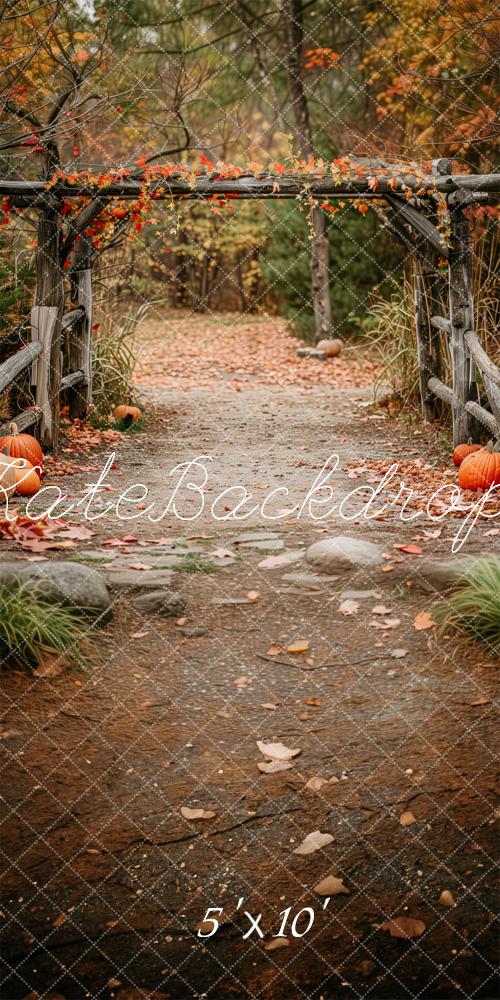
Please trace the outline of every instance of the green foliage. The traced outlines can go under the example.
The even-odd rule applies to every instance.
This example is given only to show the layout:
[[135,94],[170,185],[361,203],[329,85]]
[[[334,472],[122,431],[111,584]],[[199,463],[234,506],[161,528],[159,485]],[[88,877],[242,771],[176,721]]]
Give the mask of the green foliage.
[[[365,217],[347,206],[341,208],[337,216],[329,221],[328,229],[330,248],[330,288],[333,318],[337,333],[343,338],[359,332],[360,316],[365,312],[373,287],[386,291],[400,276],[400,254],[389,245],[385,237],[378,231],[376,218],[371,211]],[[270,293],[283,313],[292,319],[299,333],[313,333],[310,263],[310,239],[307,214],[300,212],[296,200],[265,205],[268,231],[265,259],[261,259],[261,268]]]
[[26,583],[0,587],[0,650],[3,662],[13,661],[32,667],[43,662],[47,655],[59,655],[65,659],[83,665],[92,648],[91,627],[77,608],[62,606],[42,594],[33,584]]
[[35,279],[35,274],[33,260],[23,255],[16,267],[7,247],[3,246],[0,250],[0,337],[4,336],[17,324],[29,310],[32,298]]
[[447,601],[437,608],[436,617],[442,624],[442,631],[451,628],[456,629],[472,640],[479,640],[486,644],[492,653],[496,654],[500,653],[500,558],[496,556],[485,556],[478,559],[462,578],[462,588]]
[[177,566],[178,571],[185,572],[194,572],[211,573],[215,571],[216,567],[214,563],[206,558],[202,553],[193,552],[186,554],[185,559]]

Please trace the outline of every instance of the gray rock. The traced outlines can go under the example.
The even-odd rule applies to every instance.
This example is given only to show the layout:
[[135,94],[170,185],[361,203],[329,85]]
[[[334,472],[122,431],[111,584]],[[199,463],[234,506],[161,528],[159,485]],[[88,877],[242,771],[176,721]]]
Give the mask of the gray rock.
[[142,613],[158,614],[164,617],[180,617],[186,610],[186,604],[183,598],[178,592],[165,589],[166,590],[157,590],[141,595],[134,600],[133,604],[134,608]]
[[21,561],[5,562],[0,568],[0,584],[8,585],[15,580],[32,585],[40,592],[54,601],[79,608],[98,617],[102,615],[104,620],[110,618],[112,613],[110,597],[103,577],[96,569],[78,562],[61,560],[38,563],[26,563]]
[[339,535],[334,537],[316,542],[307,549],[306,560],[322,573],[334,573],[354,571],[358,569],[364,569],[375,568],[383,564],[383,548],[367,540],[348,536]]
[[207,633],[207,629],[202,627],[183,627],[178,630],[182,636],[186,638],[197,638],[205,636]]
[[112,570],[110,569],[106,571],[106,578],[109,586],[115,589],[136,590],[157,590],[161,587],[168,587],[171,582],[173,576],[173,572],[167,569],[137,571],[125,569]]
[[420,560],[407,566],[398,565],[397,570],[407,579],[411,579],[413,586],[427,592],[443,592],[456,589],[460,584],[464,574],[471,569],[476,561],[481,558],[481,554],[462,556],[456,556],[444,561],[426,561]]
[[355,599],[353,600],[375,599],[379,599],[383,596],[378,590],[345,590],[340,595],[340,600]]
[[276,538],[263,538],[265,539],[244,542],[240,542],[238,546],[240,548],[250,548],[260,550],[278,551],[284,548],[284,541]]

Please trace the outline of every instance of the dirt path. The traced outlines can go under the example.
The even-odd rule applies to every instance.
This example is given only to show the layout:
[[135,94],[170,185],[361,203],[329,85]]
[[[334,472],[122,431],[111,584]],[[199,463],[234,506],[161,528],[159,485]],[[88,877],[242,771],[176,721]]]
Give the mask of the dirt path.
[[[240,524],[213,521],[208,505],[193,523],[168,515],[153,528],[143,519],[125,524],[111,515],[92,526],[94,536],[78,549],[78,556],[123,565],[151,565],[154,541],[187,605],[185,624],[135,611],[136,588],[114,588],[114,620],[103,633],[100,663],[88,673],[73,671],[43,682],[9,669],[2,677],[2,739],[5,787],[2,997],[179,998],[418,998],[492,997],[495,940],[493,923],[494,773],[492,698],[494,664],[484,651],[467,651],[414,626],[415,615],[432,608],[436,596],[403,584],[419,557],[392,548],[413,541],[419,531],[391,516],[383,521],[347,525],[334,516],[320,526],[309,518],[264,522],[260,510]],[[429,432],[411,431],[366,408],[370,395],[362,369],[322,368],[320,385],[303,366],[293,375],[291,348],[281,325],[279,369],[244,328],[237,379],[225,355],[203,349],[202,376],[185,377],[189,359],[176,344],[180,376],[171,373],[172,337],[161,348],[158,329],[147,331],[140,384],[154,404],[147,433],[126,436],[118,446],[112,487],[144,482],[159,511],[173,465],[202,453],[212,456],[206,501],[231,484],[243,483],[259,503],[276,487],[289,486],[288,504],[304,497],[329,454],[341,455],[335,482],[340,497],[371,474],[364,461],[436,456],[436,439]],[[302,562],[272,566],[272,558],[341,532],[384,544],[395,573],[375,569],[320,583],[288,578],[312,571]],[[257,740],[300,750],[289,769],[266,775],[258,767],[265,759]],[[222,907],[218,933],[204,942],[197,932],[208,907]],[[451,525],[437,538],[423,538],[423,557],[449,554]],[[328,844],[306,856],[293,852],[313,830],[332,836]],[[379,926],[398,917],[412,918],[412,939],[396,938]],[[310,906],[315,922],[300,938],[290,931],[295,914]],[[351,615],[339,613],[343,593],[368,590]],[[340,894],[319,895],[313,888],[328,875],[342,880]],[[290,906],[285,947],[267,949]],[[138,539],[113,553],[101,543],[129,532]],[[193,515],[200,497],[182,495],[182,512]],[[183,817],[183,806],[210,812],[204,820]],[[70,479],[75,493],[90,479],[86,471]],[[482,529],[468,548],[491,547]],[[455,907],[437,902],[445,889],[454,894]],[[302,935],[312,913],[304,912],[294,927]],[[263,941],[244,911],[261,918]],[[296,641],[310,644],[303,654],[286,651]],[[262,345],[269,334],[255,323]],[[97,468],[107,452],[90,460]]]

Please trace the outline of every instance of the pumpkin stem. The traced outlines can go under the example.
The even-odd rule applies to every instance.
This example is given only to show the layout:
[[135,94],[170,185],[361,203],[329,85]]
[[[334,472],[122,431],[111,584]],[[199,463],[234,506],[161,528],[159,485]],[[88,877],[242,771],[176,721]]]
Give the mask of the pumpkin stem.
[[493,440],[489,440],[485,447],[485,449],[489,452],[493,452]]
[[16,435],[19,433],[18,428],[15,422],[11,422],[8,426],[8,431],[10,435]]

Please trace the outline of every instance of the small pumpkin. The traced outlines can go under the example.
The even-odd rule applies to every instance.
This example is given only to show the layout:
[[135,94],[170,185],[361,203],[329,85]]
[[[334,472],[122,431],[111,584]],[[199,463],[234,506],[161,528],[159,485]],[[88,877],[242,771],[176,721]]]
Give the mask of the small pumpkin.
[[340,355],[343,347],[342,341],[338,339],[325,339],[318,342],[316,346],[318,350],[322,350],[327,357],[336,357]]
[[115,408],[114,413],[116,419],[121,422],[132,423],[141,419],[142,414],[140,409],[134,406],[124,404],[120,404]]
[[40,467],[34,467],[31,462],[25,459],[14,459],[14,467],[16,478],[16,494],[23,496],[31,496],[38,492],[41,486],[40,473]]
[[16,423],[11,423],[8,428],[9,434],[0,439],[0,450],[7,450],[7,454],[13,458],[23,458],[29,461],[34,466],[42,466],[43,460],[43,455],[41,447],[39,443],[31,434],[19,433]]
[[481,450],[482,445],[476,444],[460,444],[454,449],[452,457],[455,466],[460,467],[462,462],[468,455]]
[[500,485],[500,453],[493,451],[493,444],[491,440],[485,447],[467,456],[461,463],[458,474],[458,482],[460,487],[465,490],[475,491],[479,489],[486,491],[493,485]]
[[0,503],[15,492],[17,480],[15,466],[15,459],[10,458],[5,449],[0,452]]

